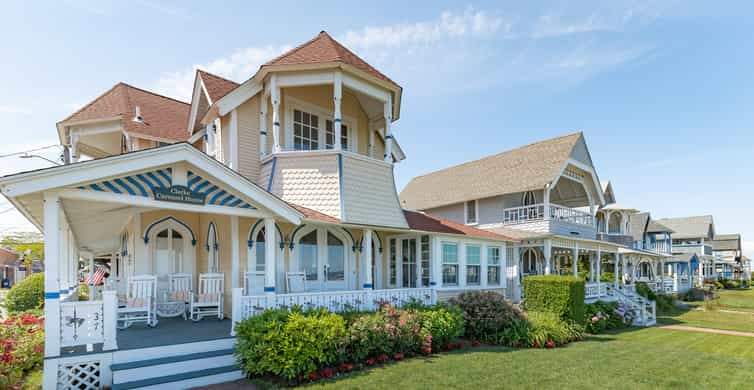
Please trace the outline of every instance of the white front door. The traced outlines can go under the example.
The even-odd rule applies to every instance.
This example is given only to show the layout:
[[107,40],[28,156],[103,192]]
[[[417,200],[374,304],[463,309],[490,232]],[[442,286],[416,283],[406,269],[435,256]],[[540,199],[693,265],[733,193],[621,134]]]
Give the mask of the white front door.
[[172,221],[166,221],[155,227],[154,232],[150,240],[152,247],[152,273],[157,277],[158,291],[168,289],[169,275],[175,273],[193,273],[193,254],[190,234],[187,229]]
[[348,289],[349,267],[349,255],[345,238],[327,229],[321,228],[312,230],[302,236],[297,245],[298,259],[298,270],[305,273],[307,290],[317,291],[336,290],[343,290]]

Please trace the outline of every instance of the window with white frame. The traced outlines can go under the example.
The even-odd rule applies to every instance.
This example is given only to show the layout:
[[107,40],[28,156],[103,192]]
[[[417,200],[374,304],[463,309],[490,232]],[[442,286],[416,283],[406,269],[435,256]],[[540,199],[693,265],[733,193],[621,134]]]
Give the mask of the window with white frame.
[[389,271],[389,286],[395,286],[397,277],[396,250],[396,239],[390,239],[389,245],[390,247]]
[[476,224],[478,221],[478,205],[476,200],[474,200],[465,202],[465,224]]
[[442,245],[442,271],[443,285],[452,286],[458,285],[458,244],[443,242]]
[[528,191],[523,194],[522,204],[525,206],[532,205],[536,204],[536,198],[534,192],[530,191]]
[[315,150],[319,149],[319,116],[297,109],[293,109],[293,145],[295,150]]
[[501,277],[501,247],[487,247],[487,285],[500,285]]
[[423,235],[421,238],[421,260],[422,282],[422,286],[427,287],[430,285],[430,237],[427,235]]
[[480,285],[481,263],[481,247],[477,245],[466,245],[466,285]]
[[262,272],[265,270],[266,258],[266,253],[265,255],[266,247],[266,240],[265,229],[261,228],[257,234],[255,242],[255,267],[254,271]]
[[[325,121],[326,126],[325,139],[325,149],[333,149],[335,143],[334,122],[329,119]],[[341,123],[341,146],[342,150],[348,150],[348,127],[345,123]]]

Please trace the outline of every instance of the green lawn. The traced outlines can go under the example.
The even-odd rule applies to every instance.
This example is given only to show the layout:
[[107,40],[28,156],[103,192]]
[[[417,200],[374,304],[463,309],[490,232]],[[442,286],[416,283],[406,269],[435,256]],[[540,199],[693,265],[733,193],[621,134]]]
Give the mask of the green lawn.
[[731,310],[750,311],[754,312],[754,289],[749,289],[745,290],[719,290],[720,297],[719,302],[721,306],[725,309]]
[[560,388],[600,389],[709,388],[751,388],[754,381],[754,342],[742,337],[679,331],[656,328],[630,330],[619,334],[594,336],[585,341],[572,344],[565,348],[550,350],[514,350],[497,347],[478,348],[437,355],[430,358],[418,358],[358,373],[312,386],[343,389],[374,388],[394,389],[399,388]]
[[665,314],[658,316],[658,323],[663,324],[682,325],[748,332],[754,332],[754,313],[733,313],[717,311],[695,310],[681,312],[677,312],[670,314]]

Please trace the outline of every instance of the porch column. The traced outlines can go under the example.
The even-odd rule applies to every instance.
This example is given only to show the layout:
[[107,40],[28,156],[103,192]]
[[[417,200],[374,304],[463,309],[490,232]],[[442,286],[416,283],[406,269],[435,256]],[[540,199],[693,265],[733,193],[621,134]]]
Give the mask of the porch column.
[[260,154],[260,158],[266,156],[267,142],[267,108],[267,104],[266,100],[262,97],[260,104],[260,114],[259,118],[260,134],[260,144],[259,148]]
[[275,222],[273,218],[264,218],[265,236],[265,284],[264,291],[268,294],[275,294],[276,276],[276,233]]
[[[60,300],[59,275],[60,265],[57,256],[59,252],[59,228],[61,211],[60,200],[57,193],[44,193],[44,249],[48,256],[45,262],[44,284],[45,288],[45,304],[44,308],[45,314],[45,357],[55,357],[60,355]],[[55,382],[52,383],[49,388],[55,388]],[[47,374],[44,379],[47,386]],[[57,375],[54,375],[53,380],[57,380]],[[57,374],[57,368],[54,373]]]
[[520,257],[520,248],[517,244],[513,248],[513,261],[515,269],[514,289],[513,294],[512,293],[514,302],[520,302],[522,294],[521,293],[521,276]]
[[235,289],[236,288],[241,287],[240,282],[240,251],[239,244],[240,246],[239,233],[239,220],[238,216],[231,216],[230,220],[231,224],[231,287]]
[[70,142],[71,146],[70,150],[71,156],[71,161],[75,163],[76,162],[78,162],[80,157],[78,147],[79,135],[74,133],[70,135]]
[[625,281],[627,274],[627,259],[625,255],[623,256],[621,256],[621,260],[622,264],[621,271],[622,276],[621,277],[623,286],[624,284],[625,286]]
[[550,210],[550,186],[551,185],[547,184],[544,190],[543,202],[544,212],[544,219],[547,221],[551,220],[552,214]]
[[590,252],[589,254],[589,281],[594,283],[595,279],[595,272],[594,257]]
[[89,279],[88,283],[89,289],[89,301],[94,301],[95,296],[94,285],[94,254],[95,253],[92,252],[88,253],[89,261]]
[[598,296],[600,296],[601,280],[601,249],[598,245],[597,252],[597,256],[596,254],[597,259],[596,268],[596,280],[598,292]]
[[678,293],[679,291],[679,263],[676,263],[672,265],[673,271],[673,292]]
[[698,264],[698,269],[699,275],[698,280],[700,288],[703,284],[704,280],[704,269],[703,260],[700,259],[699,263]]
[[620,258],[619,252],[616,251],[614,254],[614,289],[618,290],[619,286],[619,256]]
[[[432,279],[429,284],[436,289],[442,287],[442,248],[440,239],[435,236],[431,236],[431,245],[432,249],[430,253],[431,261],[433,265]],[[389,264],[390,258],[389,249],[385,251],[387,253],[388,271],[388,275],[385,276],[387,281],[389,282]],[[390,243],[389,238],[386,238],[385,242],[389,247]],[[390,285],[387,282],[385,285]]]
[[551,272],[551,268],[552,246],[552,241],[549,239],[545,239],[544,244],[544,253],[545,267],[544,271],[545,275],[549,275]]
[[363,242],[363,246],[361,252],[363,256],[364,265],[363,267],[365,274],[363,280],[363,289],[373,289],[372,271],[373,265],[372,237],[372,233],[373,233],[371,229],[366,229],[363,231],[364,237]]
[[392,97],[389,95],[387,100],[384,104],[384,110],[385,132],[385,148],[384,161],[392,163],[393,162],[392,155],[392,139],[393,137],[391,132],[392,112]]
[[280,99],[280,89],[277,85],[277,76],[273,74],[270,81],[271,95],[271,100],[273,111],[273,153],[280,152],[280,117],[279,113]]
[[334,75],[333,91],[334,95],[334,116],[333,125],[334,135],[333,146],[334,150],[341,150],[341,123],[342,119],[341,114],[341,106],[342,84],[342,75],[340,71],[336,71]]
[[578,243],[576,243],[574,248],[573,249],[573,263],[572,261],[573,269],[573,275],[574,277],[578,277],[578,262],[579,252]]

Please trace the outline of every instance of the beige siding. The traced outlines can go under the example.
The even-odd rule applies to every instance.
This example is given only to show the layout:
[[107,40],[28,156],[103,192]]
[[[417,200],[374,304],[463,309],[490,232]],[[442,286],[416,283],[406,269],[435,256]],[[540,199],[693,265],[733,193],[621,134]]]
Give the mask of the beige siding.
[[238,144],[239,172],[248,179],[254,182],[258,181],[260,173],[259,142],[260,137],[259,128],[259,94],[237,108],[238,130]]
[[228,164],[230,157],[230,114],[229,114],[221,118],[220,123],[220,128],[218,132],[220,136],[219,142],[220,144],[220,148],[216,154],[216,158],[224,164]]
[[209,104],[207,99],[204,93],[201,93],[199,99],[200,99],[198,104],[197,111],[197,117],[195,121],[195,126],[193,130],[197,130],[203,127],[201,123],[202,116],[206,114],[209,108]]
[[329,154],[322,155],[296,155],[278,156],[276,164],[271,192],[285,200],[299,205],[307,207],[338,218],[341,216],[338,177],[337,154]]
[[344,222],[406,228],[407,226],[395,189],[392,167],[391,165],[343,154],[343,161],[342,187],[343,205],[345,211]]
[[262,164],[260,171],[260,176],[257,182],[258,185],[267,190],[271,173],[272,165],[273,167],[272,159],[269,159]]

